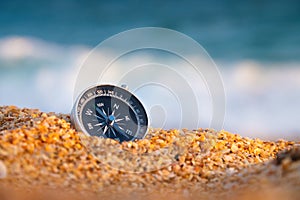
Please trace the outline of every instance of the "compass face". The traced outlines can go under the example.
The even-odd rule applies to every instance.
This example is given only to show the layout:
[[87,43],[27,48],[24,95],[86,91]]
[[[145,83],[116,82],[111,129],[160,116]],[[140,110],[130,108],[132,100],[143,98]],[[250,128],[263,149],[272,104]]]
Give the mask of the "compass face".
[[121,142],[144,138],[146,134],[148,126],[148,118],[145,109],[141,103],[135,96],[125,89],[110,85],[100,85],[89,89],[82,94],[75,105],[75,125],[79,124],[80,129],[87,134],[91,136],[96,136],[106,138],[111,138]]

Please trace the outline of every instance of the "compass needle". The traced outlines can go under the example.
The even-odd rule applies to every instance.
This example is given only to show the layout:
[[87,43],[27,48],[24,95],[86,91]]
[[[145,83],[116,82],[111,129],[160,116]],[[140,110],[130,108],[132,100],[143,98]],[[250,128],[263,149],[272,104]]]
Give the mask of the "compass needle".
[[113,133],[116,138],[117,136],[113,128],[111,130]]
[[[97,106],[96,109],[96,110],[105,120],[107,117],[106,115],[105,112],[102,112],[101,109],[100,110]],[[102,110],[103,110],[103,109],[102,108]],[[99,116],[98,115],[98,117],[99,117]]]
[[102,112],[103,112],[106,117],[107,115],[104,109],[102,107]]
[[111,138],[110,129],[109,127],[108,130],[108,137]]
[[125,133],[123,128],[115,124],[113,127],[115,128],[117,132],[118,132],[122,135],[128,138],[130,137]]
[[[94,116],[99,119],[102,120],[105,118],[99,117],[99,116],[95,114]],[[97,121],[98,121],[98,120],[97,119]]]

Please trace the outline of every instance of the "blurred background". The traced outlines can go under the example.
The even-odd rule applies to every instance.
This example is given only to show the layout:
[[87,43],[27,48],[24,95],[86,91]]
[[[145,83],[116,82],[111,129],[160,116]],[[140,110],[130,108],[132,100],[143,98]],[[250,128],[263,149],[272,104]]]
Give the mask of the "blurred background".
[[179,3],[164,1],[128,1],[114,0],[105,2],[94,0],[89,1],[77,0],[28,1],[12,0],[10,1],[0,1],[0,105],[15,105],[21,107],[38,108],[44,111],[52,111],[66,113],[70,112],[73,101],[72,97],[75,80],[81,64],[91,50],[102,41],[113,35],[126,30],[139,27],[154,26],[173,29],[181,32],[191,37],[201,44],[215,61],[222,75],[226,94],[226,114],[224,129],[244,136],[271,139],[281,138],[290,139],[300,139],[300,2],[296,0],[278,1],[265,0],[253,1],[183,1]]

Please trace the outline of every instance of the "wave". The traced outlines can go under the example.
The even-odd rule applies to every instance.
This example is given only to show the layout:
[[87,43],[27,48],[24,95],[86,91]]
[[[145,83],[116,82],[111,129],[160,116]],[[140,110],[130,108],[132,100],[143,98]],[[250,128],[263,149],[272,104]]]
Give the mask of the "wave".
[[[238,60],[229,62],[222,60],[216,61],[222,76],[226,94],[226,115],[224,129],[234,132],[238,132],[250,137],[259,137],[264,139],[281,137],[286,138],[298,137],[295,133],[300,133],[300,127],[298,123],[300,108],[300,63],[296,62],[263,62],[255,60]],[[52,111],[65,113],[69,113],[72,107],[74,84],[81,65],[92,49],[90,47],[79,45],[71,45],[67,46],[53,43],[34,38],[15,36],[0,38],[0,105],[15,105],[22,107],[38,108],[44,111]],[[203,126],[209,126],[209,120],[210,114],[205,114]],[[210,112],[209,108],[209,102],[206,101],[202,106],[205,113]],[[203,95],[203,100],[210,96],[208,93]],[[148,58],[144,57],[138,57],[139,61]],[[136,63],[132,58],[127,63]]]

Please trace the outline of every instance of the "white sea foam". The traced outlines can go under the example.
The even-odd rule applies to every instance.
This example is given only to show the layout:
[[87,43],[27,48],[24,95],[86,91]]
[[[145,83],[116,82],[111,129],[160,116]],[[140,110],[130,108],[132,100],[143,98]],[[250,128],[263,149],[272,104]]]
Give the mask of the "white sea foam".
[[[287,138],[298,137],[295,133],[300,133],[299,117],[300,109],[300,63],[295,62],[269,63],[264,63],[253,60],[248,60],[227,62],[218,60],[217,63],[223,78],[226,95],[226,116],[224,128],[233,132],[242,133],[244,136],[266,138]],[[34,38],[30,38],[14,36],[0,39],[0,105],[16,105],[22,107],[39,108],[44,111],[51,111],[67,113],[70,112],[73,101],[73,92],[75,80],[81,65],[91,49],[80,45],[68,46],[64,46],[47,42]],[[203,98],[201,106],[203,126],[208,126],[211,115],[210,103],[208,99],[210,94],[204,89],[200,91]],[[136,61],[131,57],[118,65],[130,65],[136,63],[140,63],[143,59],[147,60],[150,57],[143,57],[139,56]],[[147,102],[148,96],[142,93],[139,93],[141,100]],[[177,62],[171,62],[175,67]],[[119,73],[115,70],[114,75]]]

